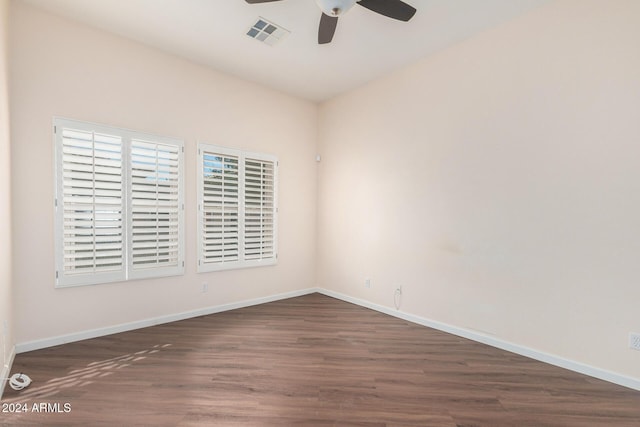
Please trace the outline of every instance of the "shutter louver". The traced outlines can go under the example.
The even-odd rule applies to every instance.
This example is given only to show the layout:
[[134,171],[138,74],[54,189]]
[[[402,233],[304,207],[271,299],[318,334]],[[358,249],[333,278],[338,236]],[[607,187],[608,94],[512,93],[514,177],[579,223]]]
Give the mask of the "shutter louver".
[[163,267],[178,267],[180,260],[180,245],[179,241],[180,219],[180,200],[179,196],[180,182],[179,176],[180,146],[133,139],[131,143],[131,197],[130,201],[131,229],[131,266],[135,270]]
[[62,266],[62,275],[67,276],[120,272],[124,272],[123,230],[122,137],[81,130],[62,128],[62,135],[62,249],[63,253]]
[[274,163],[269,161],[246,158],[245,163],[244,186],[244,260],[259,260],[274,258]]
[[203,176],[202,191],[201,248],[201,263],[212,265],[220,265],[231,262],[236,262],[240,259],[239,234],[239,189],[239,160],[237,156],[211,153],[204,152],[202,160],[202,170]]

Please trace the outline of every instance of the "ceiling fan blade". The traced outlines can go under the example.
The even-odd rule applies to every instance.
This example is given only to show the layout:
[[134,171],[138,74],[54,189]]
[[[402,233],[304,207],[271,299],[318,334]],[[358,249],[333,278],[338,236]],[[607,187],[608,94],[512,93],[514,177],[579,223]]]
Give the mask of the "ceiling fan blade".
[[266,3],[271,2],[280,1],[282,0],[245,0],[247,3],[252,4]]
[[407,22],[413,17],[416,12],[416,9],[408,4],[400,0],[361,0],[356,3],[375,12],[391,18]]
[[331,42],[335,32],[337,25],[338,17],[333,17],[322,13],[319,26],[318,35],[318,44],[326,44]]

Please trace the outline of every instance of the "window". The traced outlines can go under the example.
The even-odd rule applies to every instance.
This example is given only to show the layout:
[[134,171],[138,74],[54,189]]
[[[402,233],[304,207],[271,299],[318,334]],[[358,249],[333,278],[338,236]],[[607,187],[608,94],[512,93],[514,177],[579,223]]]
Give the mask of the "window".
[[199,143],[198,160],[198,272],[269,265],[275,264],[277,259],[277,158],[270,155],[244,152],[237,150]]
[[55,229],[56,235],[56,287],[77,286],[151,277],[178,275],[184,273],[183,244],[183,141],[88,123],[56,118],[54,124],[56,171]]

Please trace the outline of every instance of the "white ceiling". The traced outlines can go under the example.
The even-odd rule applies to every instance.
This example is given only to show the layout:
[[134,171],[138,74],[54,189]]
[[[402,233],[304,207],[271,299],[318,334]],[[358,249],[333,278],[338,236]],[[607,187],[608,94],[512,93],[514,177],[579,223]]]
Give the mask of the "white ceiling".
[[[357,5],[339,19],[337,31],[331,44],[317,45],[317,34],[320,12],[314,0],[284,0],[277,2],[251,5],[242,0],[23,0],[29,3],[50,11],[120,35],[221,71],[300,97],[315,101],[322,101],[356,87],[523,13],[550,0],[405,0],[419,11],[407,24],[384,17]],[[268,46],[245,35],[259,15],[289,30],[291,34],[275,46]]]

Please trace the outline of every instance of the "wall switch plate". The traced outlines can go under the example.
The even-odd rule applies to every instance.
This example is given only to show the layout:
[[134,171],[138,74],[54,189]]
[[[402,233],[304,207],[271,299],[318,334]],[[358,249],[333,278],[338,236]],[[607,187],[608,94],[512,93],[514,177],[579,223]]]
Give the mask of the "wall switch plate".
[[365,288],[370,288],[371,286],[371,280],[369,279],[365,279]]
[[202,282],[202,287],[201,292],[203,293],[207,293],[209,289],[208,284],[209,283],[204,282],[203,284]]

